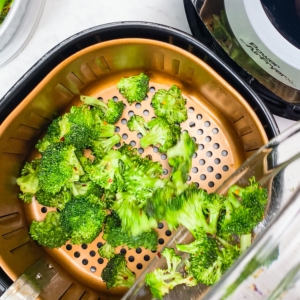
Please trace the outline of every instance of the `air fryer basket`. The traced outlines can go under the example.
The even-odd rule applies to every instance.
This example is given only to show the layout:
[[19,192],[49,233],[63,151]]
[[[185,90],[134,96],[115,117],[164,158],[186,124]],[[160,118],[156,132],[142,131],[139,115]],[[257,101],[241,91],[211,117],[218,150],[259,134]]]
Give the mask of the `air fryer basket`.
[[[189,178],[209,191],[214,191],[242,162],[271,138],[277,134],[276,124],[268,112],[252,92],[242,85],[237,78],[204,47],[189,36],[175,30],[154,24],[138,23],[121,23],[95,28],[74,37],[54,50],[29,71],[1,101],[0,151],[1,166],[0,181],[0,199],[1,267],[14,281],[40,258],[45,259],[58,273],[39,297],[42,299],[118,299],[125,292],[124,288],[107,290],[99,275],[106,262],[96,253],[102,242],[101,235],[90,245],[72,245],[68,244],[60,249],[44,249],[31,240],[28,234],[28,227],[32,218],[43,219],[46,209],[35,203],[24,205],[18,198],[19,191],[15,181],[24,162],[34,155],[33,146],[53,117],[67,110],[70,106],[79,103],[79,94],[93,95],[105,99],[111,98],[122,99],[115,86],[120,77],[133,75],[143,71],[150,76],[150,91],[147,100],[138,105],[127,106],[121,119],[117,125],[123,140],[139,148],[139,137],[127,130],[126,121],[133,113],[140,114],[149,119],[153,116],[150,100],[152,93],[159,88],[167,88],[172,84],[177,84],[182,90],[187,102],[189,117],[182,127],[190,132],[200,146],[193,160],[193,168]],[[146,269],[148,262],[157,254],[143,249],[119,249],[126,252],[129,268],[135,272],[137,276]],[[160,249],[173,236],[164,223],[158,227]],[[139,151],[144,155],[150,154],[153,159],[161,161],[168,173],[168,167],[165,156],[158,153],[155,148],[143,149]],[[217,67],[228,76],[227,82],[203,60]],[[147,38],[122,36],[126,28],[127,35],[135,27],[137,35],[145,35]],[[189,52],[201,53],[201,59]],[[235,83],[236,89],[229,84],[230,80]],[[102,37],[106,37],[107,41],[103,41]],[[110,39],[106,36],[110,32]],[[73,46],[80,46],[81,50]]]

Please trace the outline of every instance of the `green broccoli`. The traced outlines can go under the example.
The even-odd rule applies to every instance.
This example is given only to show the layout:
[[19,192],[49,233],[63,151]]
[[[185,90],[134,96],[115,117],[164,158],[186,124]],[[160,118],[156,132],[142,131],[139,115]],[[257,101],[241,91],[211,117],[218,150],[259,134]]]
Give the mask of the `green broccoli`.
[[179,251],[185,252],[190,254],[188,261],[186,263],[186,270],[192,274],[197,282],[207,285],[211,285],[216,283],[222,276],[225,272],[235,261],[238,257],[240,253],[238,248],[230,244],[226,244],[226,247],[221,247],[216,239],[209,235],[203,230],[199,229],[194,233],[195,239],[194,241],[188,244],[177,244],[176,247]]
[[111,258],[105,267],[102,271],[101,276],[104,282],[105,282],[108,289],[115,287],[120,287],[118,286],[130,288],[133,284],[135,281],[135,276],[133,272],[127,267],[127,263],[124,255],[122,254],[117,254]]
[[148,125],[145,119],[141,116],[137,115],[132,115],[134,116],[131,116],[127,123],[128,129],[131,131],[136,131],[140,133],[144,136],[146,135],[148,128],[149,130]]
[[42,205],[50,207],[54,207],[60,210],[62,210],[67,202],[71,200],[72,196],[71,190],[67,188],[63,187],[60,191],[54,194],[45,191],[41,189],[38,190],[35,196],[36,200]]
[[143,101],[146,97],[149,90],[149,77],[143,73],[138,74],[140,75],[131,76],[126,78],[126,77],[121,78],[121,80],[117,83],[117,87],[121,95],[124,96],[130,105],[135,102],[139,102]]
[[141,148],[145,148],[151,145],[158,146],[159,152],[166,152],[170,148],[174,146],[178,141],[180,137],[180,127],[176,125],[172,125],[168,123],[166,119],[158,117],[148,122],[149,130],[140,140]]
[[125,232],[134,236],[136,236],[144,232],[151,231],[153,228],[157,228],[157,222],[154,218],[148,217],[142,208],[140,207],[135,195],[128,192],[118,192],[116,195],[116,200],[112,207],[112,208],[118,215],[121,221],[122,229]]
[[31,223],[29,232],[33,240],[37,241],[39,245],[44,246],[50,248],[58,248],[65,244],[69,240],[70,236],[69,232],[64,229],[61,222],[61,216],[59,212],[52,211],[48,213],[43,221],[37,221],[35,220]]
[[107,241],[112,247],[122,246],[126,246],[130,248],[136,248],[141,247],[152,250],[156,250],[158,242],[158,233],[154,230],[144,232],[138,235],[134,236],[123,231],[122,228],[121,221],[118,215],[113,211],[107,216],[105,222],[103,232],[103,239]]
[[21,192],[19,196],[25,203],[29,203],[32,201],[32,197],[35,195],[39,188],[39,180],[38,175],[40,163],[40,159],[35,159],[30,162],[26,162],[24,166],[21,171],[21,176],[17,178],[16,182],[18,186],[19,185]]
[[94,203],[88,199],[94,195],[88,196],[90,197],[79,196],[66,203],[65,207],[61,212],[61,220],[63,228],[68,232],[70,232],[71,244],[77,244],[90,243],[98,236],[102,229],[102,225],[105,217],[107,213],[104,208],[103,205]]
[[80,176],[84,174],[84,171],[81,165],[76,156],[75,151],[75,147],[71,145],[67,145],[62,142],[58,142],[48,146],[40,160],[40,166],[37,175],[39,179],[39,184],[40,188],[49,193],[55,194],[59,192],[62,188],[66,186],[70,186],[74,181],[78,181]]
[[114,146],[120,142],[121,138],[121,137],[119,134],[115,133],[114,135],[108,138],[101,138],[97,140],[93,141],[91,145],[92,153],[99,158],[100,158],[106,155]]
[[154,112],[157,117],[161,117],[165,118],[171,124],[176,124],[174,123],[180,124],[188,119],[187,110],[185,105],[187,100],[182,97],[181,91],[176,85],[172,85],[170,89],[168,90],[163,89],[159,89],[154,95],[151,101],[152,106],[154,110]]
[[[114,136],[116,127],[112,124],[110,124],[106,121],[102,120],[98,114],[99,113],[95,113],[94,115],[95,121],[95,125],[94,130],[97,136],[97,138],[96,140],[100,138],[108,138]],[[92,110],[95,111],[95,110],[96,109]]]
[[181,262],[182,262],[182,258],[176,254],[174,248],[164,248],[161,254],[166,259],[167,265],[166,269],[157,268],[150,272],[146,274],[145,278],[145,282],[147,286],[149,286],[151,292],[153,296],[157,299],[163,299],[164,296],[172,290],[175,286],[183,284],[187,286],[196,286],[197,282],[189,272],[185,276],[180,273],[177,269]]
[[122,175],[126,167],[126,165],[130,165],[130,161],[126,155],[122,155],[119,151],[115,150],[110,150],[99,162],[86,166],[90,179],[105,189],[113,191],[119,191],[124,189],[124,179]]
[[249,185],[243,187],[236,185],[232,185],[228,190],[226,199],[224,202],[225,211],[221,216],[218,224],[220,235],[227,239],[231,236],[239,236],[241,251],[243,251],[249,247],[251,243],[252,233],[253,230],[263,218],[264,213],[268,198],[267,189],[263,188],[256,182],[253,176],[249,181]]
[[85,105],[94,107],[100,110],[99,114],[103,120],[110,124],[114,124],[117,123],[121,116],[122,116],[125,105],[123,101],[118,101],[116,103],[113,99],[109,99],[106,104],[104,101],[103,101],[93,97],[81,95],[80,99]]
[[112,246],[109,242],[105,242],[98,250],[98,254],[103,258],[111,259],[112,258],[116,255],[115,250],[115,246]]
[[85,182],[74,182],[73,186],[72,187],[72,191],[71,193],[74,197],[81,196],[87,197],[91,195],[95,195],[96,197],[101,198],[102,197],[104,192],[103,188],[102,188],[94,182],[92,181],[87,181]]

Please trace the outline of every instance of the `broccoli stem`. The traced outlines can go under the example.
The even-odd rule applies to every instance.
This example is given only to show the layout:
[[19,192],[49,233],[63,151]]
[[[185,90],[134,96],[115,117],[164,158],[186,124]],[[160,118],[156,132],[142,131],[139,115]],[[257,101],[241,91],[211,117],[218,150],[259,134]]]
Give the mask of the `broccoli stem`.
[[240,247],[241,253],[243,252],[251,245],[252,239],[251,233],[247,234],[242,234],[240,237]]

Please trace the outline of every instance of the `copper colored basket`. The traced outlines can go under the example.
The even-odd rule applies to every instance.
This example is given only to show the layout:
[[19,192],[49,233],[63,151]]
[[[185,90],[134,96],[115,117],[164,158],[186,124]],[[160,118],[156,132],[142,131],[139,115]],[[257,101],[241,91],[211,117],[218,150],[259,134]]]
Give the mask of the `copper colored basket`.
[[[29,224],[34,219],[43,220],[47,209],[36,203],[24,204],[18,198],[19,191],[16,180],[25,161],[35,156],[34,145],[54,117],[68,110],[70,106],[79,104],[79,95],[84,94],[107,99],[111,98],[123,100],[115,86],[121,77],[134,75],[143,72],[150,77],[150,89],[147,99],[139,104],[127,105],[122,117],[116,125],[123,141],[137,147],[142,155],[151,155],[153,159],[162,162],[166,175],[169,169],[165,155],[160,154],[155,147],[144,149],[140,148],[139,136],[127,129],[126,122],[132,114],[142,115],[148,120],[154,115],[150,103],[153,93],[160,88],[168,88],[173,84],[178,85],[187,101],[188,119],[181,127],[186,130],[194,137],[198,145],[198,149],[194,158],[189,180],[197,183],[209,192],[216,190],[224,180],[236,170],[246,158],[268,141],[264,128],[257,116],[245,99],[206,63],[189,52],[171,44],[154,40],[138,38],[125,38],[98,43],[79,51],[63,61],[50,72],[9,115],[0,126],[0,240],[0,264],[6,273],[15,280],[40,258],[45,259],[57,271],[56,275],[39,296],[39,299],[118,299],[127,291],[121,288],[107,290],[100,276],[102,270],[106,263],[106,259],[102,259],[97,252],[103,241],[101,235],[90,245],[72,245],[68,243],[59,249],[44,249],[32,241],[28,233]],[[139,276],[145,269],[156,253],[143,249],[130,249],[119,247],[125,249],[129,268]],[[169,231],[166,224],[161,224],[157,229],[159,236],[159,244],[158,251],[172,238],[173,232]]]

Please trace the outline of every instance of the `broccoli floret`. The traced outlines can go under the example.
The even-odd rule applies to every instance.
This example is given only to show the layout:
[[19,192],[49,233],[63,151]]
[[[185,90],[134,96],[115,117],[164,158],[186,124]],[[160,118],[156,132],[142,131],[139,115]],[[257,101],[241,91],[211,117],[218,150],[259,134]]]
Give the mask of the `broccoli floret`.
[[180,135],[180,127],[176,125],[172,125],[168,123],[166,119],[162,118],[155,118],[148,122],[149,130],[146,135],[142,137],[140,141],[141,147],[145,148],[151,145],[158,146],[159,152],[166,152],[170,148],[174,146],[178,142]]
[[106,266],[103,270],[101,274],[103,281],[105,282],[108,289],[115,287],[120,287],[118,286],[130,288],[133,284],[135,280],[135,276],[133,272],[131,272],[127,265],[125,257],[123,254],[116,254],[115,256],[110,259]]
[[116,200],[112,208],[118,215],[121,221],[122,229],[125,232],[134,236],[136,236],[144,232],[150,231],[154,228],[157,228],[157,222],[154,218],[148,217],[142,208],[140,207],[135,195],[128,192],[118,192],[116,195]]
[[19,196],[25,203],[30,203],[32,200],[32,198],[38,190],[39,188],[39,180],[38,176],[40,161],[39,159],[36,159],[30,162],[26,162],[24,166],[21,171],[21,176],[17,178],[16,182],[18,186],[19,185],[21,192]]
[[88,181],[84,182],[74,182],[73,189],[72,187],[72,192],[73,196],[82,196],[87,197],[91,195],[93,195],[99,198],[101,198],[102,197],[104,192],[103,188],[102,188],[94,182],[92,181]]
[[158,239],[158,235],[155,230],[147,231],[135,236],[133,236],[122,230],[121,221],[117,214],[113,211],[106,219],[104,228],[103,232],[103,239],[107,241],[111,246],[115,247],[124,245],[130,248],[134,248],[143,247],[147,249],[153,250],[153,251],[157,249]]
[[148,129],[148,125],[145,119],[141,116],[137,115],[132,115],[134,116],[131,116],[127,123],[128,129],[131,131],[136,131],[140,133],[144,136],[146,135]]
[[146,97],[149,90],[149,77],[143,73],[140,73],[139,75],[128,77],[127,78],[123,77],[117,84],[117,87],[121,95],[123,95],[130,105],[134,102],[139,102],[143,101]]
[[99,185],[105,189],[113,191],[119,191],[124,189],[124,180],[122,175],[126,167],[126,164],[130,166],[130,161],[127,156],[123,155],[117,150],[110,150],[98,163],[90,165],[88,168],[88,172],[91,180],[95,182]]
[[184,276],[180,272],[176,270],[182,260],[180,256],[176,254],[173,248],[164,248],[162,254],[166,260],[167,264],[167,269],[158,268],[149,273],[145,277],[145,282],[147,286],[149,286],[151,292],[153,296],[157,299],[163,299],[163,296],[169,293],[175,286],[183,284],[187,286],[196,286],[197,282],[192,275],[188,273]]
[[102,205],[94,203],[88,197],[79,196],[66,203],[65,207],[61,212],[61,221],[63,226],[67,232],[70,232],[71,244],[77,244],[90,243],[98,236],[102,229],[102,225],[106,214],[107,214]]
[[98,99],[90,96],[86,96],[82,95],[81,97],[80,95],[80,100],[86,105],[95,107],[101,110],[102,112],[100,115],[103,120],[110,124],[114,124],[117,123],[121,116],[122,116],[125,105],[123,101],[119,101],[115,102],[113,99],[109,99],[106,103],[101,100]]
[[49,145],[45,151],[40,161],[40,166],[37,174],[39,181],[40,188],[49,193],[55,194],[59,192],[62,188],[66,186],[70,186],[73,181],[78,181],[80,176],[84,174],[84,171],[81,165],[76,156],[75,151],[75,147],[71,145],[67,145],[62,142],[60,142],[53,144]]
[[46,192],[45,191],[41,189],[37,191],[35,198],[40,204],[45,206],[59,208],[57,209],[62,210],[67,202],[71,200],[72,196],[71,190],[63,187],[58,193],[54,194]]
[[175,228],[179,225],[182,225],[188,229],[192,233],[202,228],[206,232],[210,234],[215,235],[217,231],[217,220],[223,206],[223,197],[220,195],[207,193],[206,191],[192,184],[181,194],[176,197],[171,201],[167,202],[168,206],[166,209],[165,218],[170,228]]
[[181,91],[176,85],[172,85],[170,89],[168,90],[163,89],[159,89],[154,95],[151,101],[152,107],[153,105],[154,112],[157,117],[162,117],[167,119],[170,124],[181,123],[187,120],[188,116],[186,106],[185,108],[186,100],[182,96]]
[[115,246],[113,246],[108,242],[106,242],[98,249],[98,253],[101,257],[109,259],[113,258],[116,255],[115,250]]
[[98,114],[95,114],[95,125],[94,130],[98,138],[96,139],[103,138],[107,138],[112,137],[115,133],[115,125],[109,123],[101,119]]
[[239,236],[241,250],[243,251],[249,247],[251,243],[252,231],[263,218],[264,213],[268,198],[267,189],[263,188],[256,182],[253,176],[249,181],[249,186],[243,187],[236,185],[232,185],[228,190],[226,199],[224,202],[225,211],[220,218],[218,226],[219,226],[220,235],[226,237],[228,240],[228,235],[235,235]]
[[61,216],[59,212],[53,212],[48,212],[45,219],[42,221],[37,221],[35,220],[31,223],[29,232],[33,240],[37,241],[39,245],[41,245],[50,248],[58,248],[65,244],[70,238],[69,232],[65,230],[61,223]]
[[116,133],[111,137],[107,138],[103,138],[93,141],[91,145],[92,153],[98,157],[99,158],[100,158],[106,155],[114,146],[120,142],[121,138],[122,137],[118,134]]

